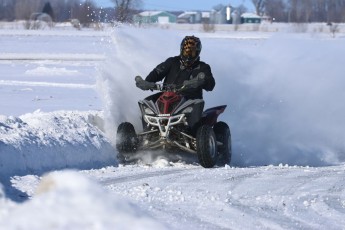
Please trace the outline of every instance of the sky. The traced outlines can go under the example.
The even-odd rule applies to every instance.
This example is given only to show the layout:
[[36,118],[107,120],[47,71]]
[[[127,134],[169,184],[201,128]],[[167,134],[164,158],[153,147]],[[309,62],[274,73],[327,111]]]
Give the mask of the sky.
[[[25,229],[45,230],[124,229],[262,229],[331,229],[343,229],[345,225],[345,135],[343,129],[345,110],[344,71],[343,59],[345,35],[340,33],[333,39],[328,32],[321,32],[322,24],[310,29],[311,33],[293,33],[296,25],[286,26],[276,33],[263,32],[219,31],[210,33],[189,29],[204,43],[200,59],[210,64],[217,84],[212,92],[204,92],[205,106],[229,105],[219,118],[231,126],[233,154],[231,165],[204,170],[198,163],[197,156],[189,154],[167,154],[163,151],[138,152],[140,161],[129,166],[117,162],[113,134],[121,121],[141,122],[137,101],[154,92],[142,91],[135,87],[134,76],[139,75],[145,76],[160,62],[178,53],[180,41],[187,31],[183,30],[119,26],[101,31],[84,28],[80,31],[64,25],[45,30],[20,30],[20,21],[10,29],[0,27],[0,91],[0,210],[0,229],[12,230]],[[261,28],[275,28],[273,23]]]
[[[253,8],[251,0],[142,0],[144,9],[147,10],[161,10],[176,11],[181,10],[185,11],[192,10],[210,10],[216,5],[221,4],[225,5],[230,4],[236,7],[241,4],[245,5],[249,11]],[[103,5],[104,6],[113,6],[114,4],[109,0],[100,0],[96,1],[99,6]]]

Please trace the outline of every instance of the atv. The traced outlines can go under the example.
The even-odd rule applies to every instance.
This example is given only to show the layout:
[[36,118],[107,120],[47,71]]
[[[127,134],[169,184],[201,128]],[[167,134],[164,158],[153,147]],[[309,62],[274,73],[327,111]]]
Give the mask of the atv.
[[[225,122],[217,121],[218,116],[225,111],[226,105],[217,106],[203,111],[201,117],[195,126],[194,132],[189,125],[189,116],[198,105],[205,102],[201,99],[187,100],[182,94],[185,87],[172,84],[155,84],[155,87],[151,89],[161,91],[158,98],[154,100],[148,98],[138,102],[142,115],[143,131],[137,134],[133,125],[128,122],[123,122],[118,126],[116,138],[116,147],[122,159],[126,159],[136,152],[143,150],[152,150],[163,149],[169,152],[181,151],[196,154],[199,161],[200,165],[206,168],[211,168],[216,165],[220,165],[230,164],[232,152],[231,147],[231,135],[229,126]],[[139,81],[143,79],[135,79]]]

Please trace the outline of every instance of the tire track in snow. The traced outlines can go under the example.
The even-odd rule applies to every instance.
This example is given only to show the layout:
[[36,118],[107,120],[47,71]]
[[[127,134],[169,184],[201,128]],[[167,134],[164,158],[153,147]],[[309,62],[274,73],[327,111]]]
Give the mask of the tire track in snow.
[[0,85],[7,86],[27,86],[32,87],[36,86],[41,87],[51,87],[70,88],[91,89],[93,89],[97,86],[89,84],[84,84],[66,83],[62,83],[44,82],[40,82],[22,81],[14,81],[4,80],[0,80]]
[[[314,171],[313,169],[306,171],[307,175],[301,175],[300,169],[294,171],[281,169],[283,170],[268,172],[260,170],[256,171],[255,177],[251,174],[238,175],[234,177],[236,182],[233,187],[234,191],[239,186],[238,190],[242,191],[245,186],[258,188],[254,180],[258,180],[264,184],[270,184],[269,182],[263,183],[265,178],[270,181],[274,178],[281,179],[281,182],[276,181],[267,188],[268,193],[262,194],[257,191],[254,196],[251,194],[242,194],[230,197],[231,203],[229,207],[234,215],[242,212],[246,215],[255,216],[256,221],[256,226],[260,226],[264,228],[268,225],[272,227],[275,226],[278,228],[288,228],[293,225],[300,229],[318,229],[327,219],[320,210],[329,210],[329,215],[340,217],[338,219],[344,222],[341,217],[344,213],[344,207],[341,207],[341,194],[344,190],[343,187],[335,185],[339,179],[332,171],[318,170]],[[327,187],[321,190],[327,190],[331,193],[323,194],[315,194],[309,193],[316,184],[323,184]],[[309,209],[308,214],[313,216],[314,221],[310,222],[310,218],[304,219],[304,213]],[[333,202],[339,202],[339,208],[335,210]],[[334,226],[334,229],[338,229],[344,223],[339,223],[339,226]],[[335,190],[336,194],[332,194],[331,189]],[[278,227],[275,223],[279,223]]]
[[132,175],[128,176],[124,176],[112,178],[110,178],[100,181],[100,184],[107,186],[122,183],[131,182],[149,178],[157,177],[161,177],[173,175],[180,174],[186,171],[194,170],[198,170],[196,169],[192,169],[188,168],[186,169],[175,169],[167,171],[157,171],[144,173],[140,172],[140,174]]
[[[181,210],[177,209],[166,209],[162,208],[162,204],[158,204],[156,208],[153,202],[150,212],[158,213],[156,215],[164,218],[171,226],[177,223],[176,221],[185,221],[184,226],[190,226],[191,229],[196,226],[200,226],[200,229],[215,230],[222,229],[226,229],[206,220],[201,219],[198,213],[192,212],[185,212],[181,213]],[[202,168],[186,168],[182,169],[160,170],[152,172],[139,172],[140,174],[110,178],[98,182],[102,185],[107,187],[111,187],[117,184],[121,184],[134,182],[146,179],[159,178],[158,180],[162,179],[162,177],[174,178],[175,179],[180,176],[185,176],[189,177],[192,176],[200,170],[205,170]],[[179,229],[179,225],[178,224],[174,227],[170,226],[174,228]]]
[[[300,200],[300,205],[294,207],[297,211],[293,212],[289,209],[285,214],[289,215],[291,219],[300,221],[304,223],[304,227],[317,228],[322,224],[327,222],[327,215],[321,212],[321,210],[328,210],[328,216],[332,216],[339,220],[338,226],[333,224],[334,229],[344,229],[340,226],[345,226],[345,222],[343,217],[345,213],[345,200],[342,200],[342,195],[345,189],[343,185],[344,178],[340,175],[340,172],[336,173],[331,169],[322,169],[322,168],[315,171],[310,171],[308,175],[297,175],[298,183],[290,187],[287,191],[295,191],[291,194],[299,200]],[[309,209],[314,218],[314,223],[310,223],[310,220],[305,220],[298,215],[298,214],[298,210]],[[327,191],[327,193],[320,194],[316,193],[310,193],[315,184],[319,184],[323,186],[322,190]]]
[[81,61],[103,61],[105,60],[105,56],[100,54],[85,54],[81,53],[77,54],[67,53],[56,54],[44,53],[1,53],[0,56],[0,61],[49,61]]

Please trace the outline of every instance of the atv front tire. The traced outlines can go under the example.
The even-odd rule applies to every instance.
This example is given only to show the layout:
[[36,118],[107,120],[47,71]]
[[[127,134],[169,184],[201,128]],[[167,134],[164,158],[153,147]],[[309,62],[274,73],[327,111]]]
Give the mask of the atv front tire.
[[213,129],[215,133],[217,141],[221,143],[222,143],[222,145],[218,147],[219,156],[218,157],[218,162],[217,164],[221,166],[229,165],[231,161],[232,152],[231,135],[230,129],[228,125],[224,122],[218,122],[214,125]]
[[197,152],[198,159],[200,164],[205,168],[211,168],[216,164],[218,156],[217,147],[216,137],[214,132],[211,126],[205,125],[201,125],[203,126],[200,126],[197,132],[196,138]]
[[123,122],[118,126],[116,138],[116,147],[118,151],[120,154],[127,153],[131,153],[135,152],[138,146],[138,140],[134,127],[131,123],[127,122]]

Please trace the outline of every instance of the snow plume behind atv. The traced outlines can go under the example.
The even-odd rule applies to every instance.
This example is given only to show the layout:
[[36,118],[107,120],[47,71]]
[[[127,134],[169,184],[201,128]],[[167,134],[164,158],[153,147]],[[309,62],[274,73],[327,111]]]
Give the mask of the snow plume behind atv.
[[[145,150],[163,150],[167,154],[176,154],[179,150],[187,153],[196,154],[201,165],[206,168],[210,168],[217,164],[220,165],[230,164],[231,158],[231,135],[229,126],[225,122],[217,121],[218,117],[225,110],[226,105],[214,107],[203,111],[202,116],[192,128],[189,119],[194,109],[199,107],[205,103],[202,99],[192,99],[187,100],[182,93],[186,88],[186,85],[163,84],[153,84],[151,90],[157,90],[161,92],[158,99],[149,98],[139,101],[139,106],[141,111],[143,124],[143,132],[137,134],[131,122],[123,122],[118,126],[116,138],[116,147],[119,153],[119,158],[124,160],[129,159],[137,152],[145,155]],[[136,77],[135,81],[145,81],[140,77]]]

